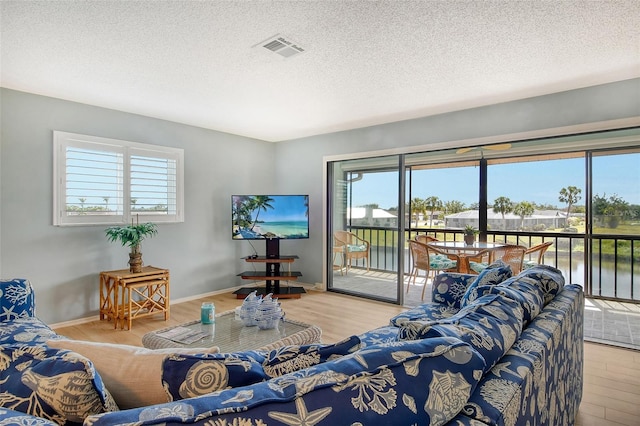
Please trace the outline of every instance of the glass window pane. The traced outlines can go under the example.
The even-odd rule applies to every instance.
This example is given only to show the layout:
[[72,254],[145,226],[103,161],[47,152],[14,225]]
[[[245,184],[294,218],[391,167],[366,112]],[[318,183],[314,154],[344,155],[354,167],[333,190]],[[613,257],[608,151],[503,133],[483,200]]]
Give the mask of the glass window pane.
[[506,231],[547,231],[585,233],[585,193],[584,189],[585,175],[585,162],[583,152],[572,155],[564,155],[559,158],[548,156],[522,157],[517,159],[507,159],[489,162],[487,200],[488,206],[488,229]]
[[640,152],[625,152],[616,153],[608,152],[594,154],[592,166],[593,196],[592,206],[594,219],[593,234],[615,234],[636,235],[640,234]]
[[123,168],[123,155],[117,152],[85,149],[68,146],[66,150],[66,216],[89,215],[98,215],[105,216],[122,215],[123,199],[123,188],[122,184]]

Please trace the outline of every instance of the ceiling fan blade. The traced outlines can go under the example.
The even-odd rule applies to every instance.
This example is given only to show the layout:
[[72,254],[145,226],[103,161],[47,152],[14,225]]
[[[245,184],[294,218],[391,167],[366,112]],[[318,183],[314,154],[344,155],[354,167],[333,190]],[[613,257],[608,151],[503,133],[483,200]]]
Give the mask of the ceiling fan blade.
[[509,143],[502,143],[504,144],[499,144],[483,146],[482,149],[495,150],[507,150],[511,148],[511,144]]
[[463,154],[469,152],[474,149],[476,148],[474,147],[467,147],[465,148],[461,148],[456,151],[456,154]]

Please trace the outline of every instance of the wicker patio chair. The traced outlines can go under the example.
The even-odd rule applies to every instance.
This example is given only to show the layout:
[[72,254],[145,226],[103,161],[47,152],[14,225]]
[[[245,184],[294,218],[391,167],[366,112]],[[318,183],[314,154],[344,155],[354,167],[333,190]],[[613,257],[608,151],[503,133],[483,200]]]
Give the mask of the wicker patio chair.
[[367,272],[370,268],[370,243],[362,238],[353,233],[346,231],[334,231],[334,264],[336,256],[340,253],[343,257],[343,264],[345,267],[345,274],[352,266],[352,259],[362,259],[366,260]]
[[461,262],[460,257],[455,254],[447,253],[423,243],[413,240],[408,240],[409,247],[412,261],[412,269],[407,284],[407,294],[409,291],[412,279],[414,285],[420,270],[425,271],[425,284],[423,287],[421,297],[423,301],[428,278],[435,276],[436,273],[446,271],[458,272]]
[[425,234],[415,235],[415,241],[417,241],[426,244],[431,243],[429,242],[439,241],[437,238],[429,236]]
[[491,262],[499,259],[510,266],[514,275],[520,273],[523,268],[524,254],[526,250],[526,247],[518,245],[507,245],[494,249],[491,253]]
[[553,243],[552,241],[548,241],[531,247],[525,250],[524,254],[526,258],[523,263],[523,269],[527,269],[539,264],[542,264],[543,258],[545,253],[548,249]]

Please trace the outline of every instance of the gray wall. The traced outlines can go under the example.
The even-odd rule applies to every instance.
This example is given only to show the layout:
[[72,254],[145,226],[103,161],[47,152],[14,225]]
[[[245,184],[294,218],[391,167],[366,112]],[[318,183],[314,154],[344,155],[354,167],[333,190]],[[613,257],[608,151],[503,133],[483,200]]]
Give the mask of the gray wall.
[[[640,78],[621,82],[462,111],[273,144],[232,135],[126,113],[3,89],[1,93],[0,182],[0,273],[4,278],[16,276],[29,278],[35,285],[39,317],[50,323],[85,317],[98,313],[98,271],[127,267],[127,249],[105,240],[104,227],[52,227],[52,131],[56,130],[185,148],[185,223],[159,226],[159,235],[143,242],[145,263],[170,268],[172,300],[240,285],[242,281],[235,276],[246,267],[239,258],[253,251],[248,244],[230,239],[230,195],[234,193],[302,193],[310,195],[311,236],[308,240],[281,242],[281,252],[301,256],[293,267],[303,273],[303,283],[322,282],[323,206],[323,156],[399,148],[418,147],[434,143],[513,133],[640,116]],[[265,249],[258,243],[256,247],[261,253]]]
[[304,264],[305,281],[313,283],[322,281],[322,257],[323,225],[322,221],[323,157],[401,148],[420,147],[436,143],[540,130],[640,116],[640,78],[625,81],[494,105],[348,131],[334,133],[278,143],[276,147],[276,184],[280,191],[298,191],[303,184],[310,196],[311,236],[308,245],[301,247],[299,265]]
[[253,251],[247,243],[231,240],[230,196],[234,193],[274,192],[272,143],[76,103],[3,89],[1,98],[2,118],[0,162],[0,223],[1,247],[0,270],[2,278],[25,277],[30,279],[36,290],[38,316],[49,323],[81,318],[97,313],[99,301],[98,276],[99,271],[127,268],[128,249],[116,243],[109,243],[104,234],[105,226],[59,227],[52,226],[52,131],[57,130],[181,148],[185,149],[185,222],[178,224],[160,224],[158,236],[144,241],[142,248],[144,263],[171,269],[171,299],[204,293],[240,285],[242,281],[236,276],[245,266],[239,258]]

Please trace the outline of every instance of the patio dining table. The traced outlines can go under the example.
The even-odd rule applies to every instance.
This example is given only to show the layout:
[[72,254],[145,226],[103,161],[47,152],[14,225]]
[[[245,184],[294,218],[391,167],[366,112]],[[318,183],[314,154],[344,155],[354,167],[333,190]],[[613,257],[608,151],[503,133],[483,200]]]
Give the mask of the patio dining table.
[[461,265],[459,265],[459,273],[470,273],[469,261],[469,257],[475,257],[481,252],[488,252],[491,259],[491,251],[507,245],[502,243],[488,242],[475,242],[471,245],[467,245],[465,242],[459,241],[436,241],[428,243],[428,245],[449,253],[453,253],[459,256],[461,261]]

